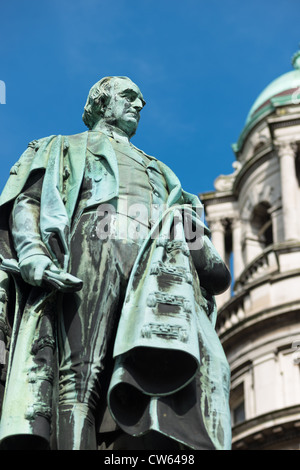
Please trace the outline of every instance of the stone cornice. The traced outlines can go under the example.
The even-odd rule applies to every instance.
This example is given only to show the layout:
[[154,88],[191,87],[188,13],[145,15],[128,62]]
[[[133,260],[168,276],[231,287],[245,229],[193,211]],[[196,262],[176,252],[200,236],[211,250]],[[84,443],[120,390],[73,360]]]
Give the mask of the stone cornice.
[[204,206],[212,205],[217,204],[229,202],[233,202],[237,201],[235,196],[231,191],[225,192],[212,191],[210,192],[205,193],[201,193],[200,192],[199,197]]
[[292,127],[296,125],[300,125],[300,114],[289,114],[282,116],[278,117],[278,116],[274,117],[274,116],[270,117],[266,120],[270,130],[272,138],[273,136],[274,138],[274,130],[277,129],[281,128]]
[[233,193],[237,197],[238,194],[245,178],[248,178],[249,172],[253,172],[257,168],[272,157],[274,149],[272,144],[269,144],[262,148],[256,153],[248,160],[244,163],[240,171],[237,175],[233,185]]
[[249,338],[250,334],[262,333],[263,329],[268,330],[272,329],[274,319],[283,316],[281,321],[283,325],[283,320],[288,322],[290,318],[294,319],[295,315],[298,316],[300,311],[300,302],[292,301],[268,308],[261,309],[252,313],[247,314],[243,319],[235,323],[232,322],[231,317],[235,314],[234,310],[230,316],[230,311],[222,311],[225,316],[228,312],[228,318],[225,317],[225,323],[231,322],[231,323],[224,332],[220,332],[217,325],[217,332],[225,351],[225,353],[234,346],[235,347],[244,341]]
[[296,405],[287,408],[283,408],[260,415],[252,419],[240,423],[233,427],[232,434],[232,450],[245,449],[262,449],[280,442],[286,440],[288,433],[290,438],[292,436],[299,439],[300,414],[300,405]]

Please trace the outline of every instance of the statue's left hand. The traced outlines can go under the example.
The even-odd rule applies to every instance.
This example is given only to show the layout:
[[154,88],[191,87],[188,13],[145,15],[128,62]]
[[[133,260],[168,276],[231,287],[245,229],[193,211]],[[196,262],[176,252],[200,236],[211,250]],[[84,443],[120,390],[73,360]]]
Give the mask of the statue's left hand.
[[202,286],[212,295],[218,295],[225,291],[230,287],[231,281],[231,277],[230,272],[218,253],[207,236],[204,236],[203,241],[203,246],[198,250],[191,250],[191,255]]

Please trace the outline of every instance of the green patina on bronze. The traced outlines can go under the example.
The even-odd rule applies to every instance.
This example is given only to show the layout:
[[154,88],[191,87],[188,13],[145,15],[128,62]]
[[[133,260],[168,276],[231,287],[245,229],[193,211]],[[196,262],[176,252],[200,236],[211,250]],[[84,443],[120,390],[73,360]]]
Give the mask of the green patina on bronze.
[[[52,136],[32,142],[11,171],[11,175],[0,199],[1,217],[0,253],[2,261],[0,293],[0,340],[5,346],[10,362],[2,361],[1,383],[5,390],[0,423],[0,441],[3,448],[100,449],[178,448],[207,449],[229,449],[231,441],[229,402],[229,367],[215,330],[216,312],[214,296],[229,287],[230,274],[209,239],[209,231],[201,221],[202,205],[198,198],[184,191],[176,175],[164,164],[133,146],[129,140],[135,133],[145,101],[138,87],[126,77],[106,77],[93,86],[89,94],[83,118],[90,131],[70,136]],[[101,239],[106,220],[100,209],[107,205],[113,209],[110,227],[123,228],[128,222],[131,233],[147,231],[139,238],[109,235],[107,239]],[[144,205],[151,215],[151,224],[139,223],[123,210],[124,201],[136,201]],[[191,245],[186,226],[196,230],[199,244]]]

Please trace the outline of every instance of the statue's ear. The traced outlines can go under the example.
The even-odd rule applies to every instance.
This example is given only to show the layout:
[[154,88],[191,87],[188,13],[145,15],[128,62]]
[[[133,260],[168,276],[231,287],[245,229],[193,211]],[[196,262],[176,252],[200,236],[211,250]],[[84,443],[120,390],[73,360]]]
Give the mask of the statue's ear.
[[98,106],[99,104],[98,110],[99,108],[99,117],[105,111],[110,101],[111,97],[108,93],[103,93],[99,99]]

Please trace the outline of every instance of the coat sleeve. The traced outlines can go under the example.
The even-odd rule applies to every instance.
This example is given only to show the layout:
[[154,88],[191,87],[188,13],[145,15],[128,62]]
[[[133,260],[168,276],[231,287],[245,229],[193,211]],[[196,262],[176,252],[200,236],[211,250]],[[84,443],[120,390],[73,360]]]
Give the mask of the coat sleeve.
[[[195,215],[195,219],[188,217],[185,221],[185,233],[189,243],[190,253],[198,275],[201,286],[211,295],[218,295],[225,291],[230,287],[231,279],[230,273],[226,265],[212,243],[210,237],[210,231],[203,221],[203,206],[198,197],[187,192],[183,191],[184,200],[186,204],[191,205]],[[192,223],[194,219],[198,222],[196,224]],[[194,237],[200,237],[199,241]]]
[[49,256],[49,253],[41,239],[39,224],[40,218],[40,203],[43,178],[43,174],[40,172],[36,172],[32,174],[22,192],[16,199],[12,211],[12,225],[11,229],[13,241],[19,262],[23,261],[30,256],[35,255],[44,255]]

